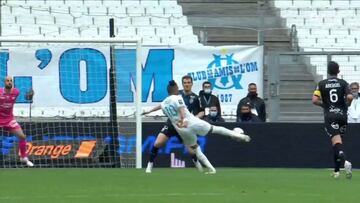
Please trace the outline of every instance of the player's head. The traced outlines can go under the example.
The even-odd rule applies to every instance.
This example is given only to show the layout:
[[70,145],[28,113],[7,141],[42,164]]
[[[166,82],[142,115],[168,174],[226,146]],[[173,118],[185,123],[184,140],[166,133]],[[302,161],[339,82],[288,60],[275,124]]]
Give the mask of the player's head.
[[4,80],[5,88],[7,89],[11,89],[13,86],[13,78],[10,76],[6,76]]
[[169,81],[167,88],[168,94],[171,95],[178,95],[179,93],[179,89],[177,84],[174,80],[170,80],[172,81]]
[[218,115],[218,111],[217,106],[211,106],[209,110],[209,115],[212,117],[217,117]]
[[205,94],[211,94],[211,83],[209,81],[205,81],[204,83],[203,81],[202,87]]
[[248,86],[248,92],[250,96],[252,96],[256,97],[257,95],[257,85],[254,83],[250,83]]
[[359,84],[358,82],[354,82],[350,84],[350,89],[353,96],[357,98],[359,97]]
[[340,72],[338,63],[334,62],[335,61],[330,61],[328,64],[327,70],[329,75],[332,76],[337,76],[339,72]]
[[244,103],[246,104],[242,104],[240,110],[241,114],[244,116],[249,116],[251,113],[251,105],[248,103]]
[[192,77],[188,75],[186,75],[182,77],[182,84],[184,91],[189,92],[192,90],[193,82]]

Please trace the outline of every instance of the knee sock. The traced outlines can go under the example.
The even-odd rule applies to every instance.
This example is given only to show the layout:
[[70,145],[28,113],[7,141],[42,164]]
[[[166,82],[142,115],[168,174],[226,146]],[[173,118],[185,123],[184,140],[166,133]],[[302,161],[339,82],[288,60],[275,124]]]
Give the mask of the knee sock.
[[340,171],[340,167],[344,164],[345,160],[345,153],[344,153],[342,144],[338,143],[333,146],[334,154],[334,160],[335,166],[334,171],[336,172]]
[[202,152],[200,147],[197,147],[196,150],[196,155],[199,160],[202,163],[208,168],[214,170],[215,170],[214,168],[207,158]]
[[27,157],[26,150],[26,140],[24,139],[20,139],[19,142],[19,149],[21,158]]
[[159,148],[158,148],[154,146],[153,146],[151,150],[149,158],[149,162],[153,163],[154,161],[154,160],[158,154],[158,152]]
[[236,132],[233,131],[228,129],[221,126],[212,126],[212,132],[216,134],[227,136],[231,137],[236,136],[237,136]]

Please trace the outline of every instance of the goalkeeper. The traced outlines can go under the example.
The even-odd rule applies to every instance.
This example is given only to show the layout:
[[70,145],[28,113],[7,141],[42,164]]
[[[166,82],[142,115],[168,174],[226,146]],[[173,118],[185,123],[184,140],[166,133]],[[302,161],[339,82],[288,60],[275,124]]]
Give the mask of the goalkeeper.
[[[18,137],[19,141],[20,161],[31,167],[35,165],[28,159],[26,152],[26,136],[23,131],[21,127],[17,122],[13,114],[13,109],[16,99],[19,95],[19,90],[13,87],[13,80],[11,76],[7,76],[4,82],[6,87],[0,89],[0,127],[9,132],[16,135]],[[33,91],[30,91],[27,95],[27,97],[32,99]]]

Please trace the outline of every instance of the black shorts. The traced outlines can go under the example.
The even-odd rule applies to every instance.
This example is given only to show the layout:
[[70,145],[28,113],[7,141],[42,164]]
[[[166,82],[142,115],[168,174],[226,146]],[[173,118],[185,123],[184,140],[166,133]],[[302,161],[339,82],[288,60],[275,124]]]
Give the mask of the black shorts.
[[169,138],[173,137],[171,136],[175,136],[180,140],[178,141],[182,142],[182,140],[180,136],[173,125],[172,124],[168,119],[163,127],[160,132],[164,134]]
[[331,137],[336,136],[334,135],[339,135],[343,136],[345,134],[347,126],[347,118],[348,117],[337,114],[327,114],[325,117],[325,130],[327,134]]

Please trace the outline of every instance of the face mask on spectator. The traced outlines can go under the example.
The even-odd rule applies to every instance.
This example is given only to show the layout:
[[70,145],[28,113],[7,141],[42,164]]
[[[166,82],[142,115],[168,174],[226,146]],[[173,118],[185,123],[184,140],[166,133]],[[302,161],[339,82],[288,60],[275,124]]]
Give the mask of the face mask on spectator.
[[352,94],[354,98],[358,98],[359,97],[359,93],[355,92],[352,93]]
[[218,113],[217,111],[210,111],[209,114],[211,117],[216,117]]
[[206,88],[205,90],[204,88],[204,93],[207,94],[211,94],[211,89]]
[[242,115],[240,115],[244,118],[246,118],[250,117],[251,113],[252,112],[245,112],[247,113],[242,113]]
[[255,92],[249,92],[249,96],[253,98],[257,97],[258,94]]

